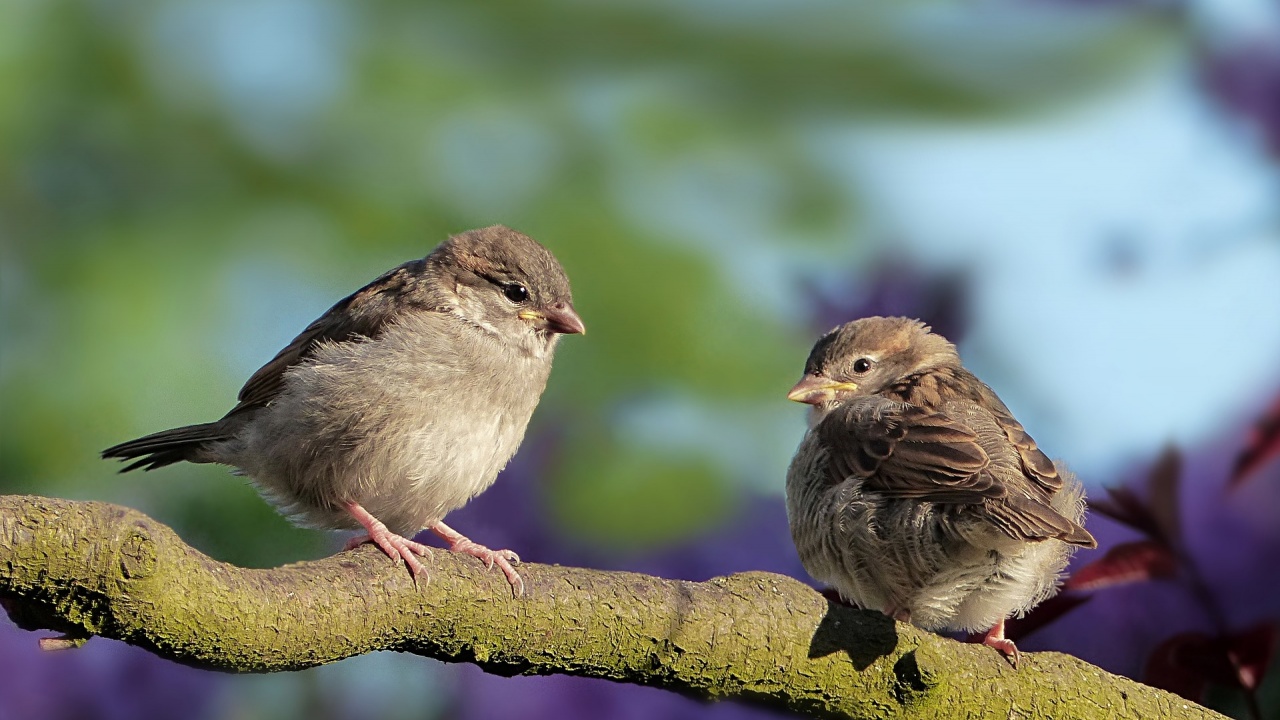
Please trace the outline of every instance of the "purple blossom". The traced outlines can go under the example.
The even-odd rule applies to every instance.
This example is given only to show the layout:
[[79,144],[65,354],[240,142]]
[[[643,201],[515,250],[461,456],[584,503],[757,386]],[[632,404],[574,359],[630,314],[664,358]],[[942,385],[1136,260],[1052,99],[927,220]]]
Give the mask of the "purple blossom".
[[[1275,522],[1275,511],[1280,505],[1280,462],[1263,469],[1249,483],[1231,492],[1227,483],[1240,444],[1236,441],[1221,440],[1185,454],[1178,497],[1183,538],[1175,542],[1191,556],[1208,592],[1198,597],[1195,582],[1183,569],[1174,577],[1104,588],[1093,592],[1090,601],[1028,637],[1022,646],[1026,650],[1052,649],[1072,654],[1110,671],[1144,681],[1151,651],[1170,637],[1191,631],[1217,636],[1219,623],[1231,634],[1280,617],[1280,583],[1274,570],[1280,566],[1280,529]],[[1095,512],[1087,522],[1103,550],[1077,555],[1075,568],[1096,560],[1105,549],[1142,538],[1140,533]],[[1142,489],[1145,484],[1145,467],[1123,485]]]
[[812,311],[810,324],[816,332],[822,333],[844,322],[868,316],[902,316],[920,319],[931,326],[933,330],[955,343],[960,343],[969,322],[968,277],[961,271],[926,271],[902,259],[881,259],[860,279],[841,284],[838,288],[810,286]]
[[1203,78],[1208,90],[1229,108],[1243,115],[1258,129],[1272,155],[1280,159],[1280,46],[1274,43],[1258,43],[1212,52],[1204,61]]
[[3,616],[0,620],[0,720],[23,720],[34,718],[46,720],[133,720],[137,718],[187,720],[213,717],[225,676],[184,666],[158,657],[145,650],[102,638],[92,638],[82,648],[53,652],[40,651],[36,639],[52,634],[21,631]]

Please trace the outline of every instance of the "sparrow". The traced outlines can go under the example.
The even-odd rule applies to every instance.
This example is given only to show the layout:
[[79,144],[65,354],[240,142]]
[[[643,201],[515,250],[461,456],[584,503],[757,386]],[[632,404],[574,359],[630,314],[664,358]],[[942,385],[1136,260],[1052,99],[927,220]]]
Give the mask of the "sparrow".
[[809,427],[787,471],[786,488],[789,529],[805,569],[816,579],[834,588],[843,600],[928,630],[986,631],[983,641],[1018,665],[1019,653],[1013,641],[1005,637],[1005,619],[1022,615],[1057,592],[1061,575],[1076,547],[1096,548],[1095,538],[1082,525],[1085,508],[1083,487],[1074,476],[1054,465],[994,392],[961,365],[955,346],[918,320],[898,317],[870,317],[843,324],[823,336],[810,351],[802,379],[789,391],[788,399],[811,405]]
[[546,385],[559,336],[586,332],[573,306],[568,276],[552,253],[530,237],[500,225],[454,235],[426,256],[392,269],[333,306],[248,379],[238,395],[239,402],[220,420],[160,432],[107,448],[101,456],[134,461],[120,472],[142,467],[149,471],[181,461],[228,465],[249,478],[266,500],[299,526],[364,532],[347,543],[346,550],[370,541],[395,561],[403,561],[415,579],[430,577],[418,557],[430,555],[428,547],[409,538],[429,528],[455,552],[468,554],[502,570],[517,596],[523,595],[524,582],[512,566],[520,560],[510,549],[490,550],[444,524],[444,517],[490,486],[518,447]]

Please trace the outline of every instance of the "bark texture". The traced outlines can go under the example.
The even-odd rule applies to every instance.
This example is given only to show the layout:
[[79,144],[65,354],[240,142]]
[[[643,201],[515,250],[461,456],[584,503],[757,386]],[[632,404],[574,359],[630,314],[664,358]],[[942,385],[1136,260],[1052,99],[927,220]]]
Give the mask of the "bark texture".
[[527,595],[515,600],[502,574],[488,571],[476,560],[439,552],[428,562],[432,581],[415,587],[408,573],[370,545],[321,560],[268,569],[244,569],[216,561],[187,546],[172,530],[136,511],[114,505],[26,496],[0,496],[0,598],[19,626],[63,632],[70,641],[95,635],[119,639],[185,664],[233,672],[269,672],[305,668],[376,650],[410,652],[451,662],[471,662],[500,675],[561,673],[653,686],[712,700],[731,699],[835,718],[1222,718],[1177,696],[1108,673],[1067,655],[1029,652],[1017,671],[989,648],[957,642],[896,623],[880,615],[833,604],[799,581],[768,573],[745,573],[698,583],[627,573],[531,564],[521,566]]

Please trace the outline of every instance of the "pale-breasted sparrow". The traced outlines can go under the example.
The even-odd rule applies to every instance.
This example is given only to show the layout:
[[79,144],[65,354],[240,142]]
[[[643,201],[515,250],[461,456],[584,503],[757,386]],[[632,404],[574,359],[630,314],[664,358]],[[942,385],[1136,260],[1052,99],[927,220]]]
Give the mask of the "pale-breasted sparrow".
[[1003,635],[1006,617],[1020,615],[1057,592],[1060,576],[1076,547],[1096,547],[1095,539],[1083,527],[1083,489],[1078,479],[1054,466],[992,390],[963,367],[954,346],[916,319],[874,317],[843,324],[819,340],[807,360],[804,377],[790,390],[789,399],[812,405],[809,429],[792,460],[787,477],[787,507],[793,538],[807,572],[835,588],[845,600],[930,630],[987,631],[984,642],[1018,661],[1017,646]]
[[247,381],[234,408],[218,421],[160,432],[106,449],[104,458],[139,459],[124,469],[154,469],[180,461],[227,464],[252,479],[258,490],[284,514],[305,527],[365,530],[348,547],[372,541],[393,559],[402,559],[417,578],[427,574],[418,557],[430,551],[410,537],[429,527],[455,550],[500,567],[519,596],[524,582],[510,564],[519,560],[511,550],[489,550],[443,524],[443,518],[489,486],[517,449],[545,387],[559,335],[585,332],[572,303],[568,278],[556,258],[533,239],[500,225],[454,235],[424,258],[396,267],[333,306]]

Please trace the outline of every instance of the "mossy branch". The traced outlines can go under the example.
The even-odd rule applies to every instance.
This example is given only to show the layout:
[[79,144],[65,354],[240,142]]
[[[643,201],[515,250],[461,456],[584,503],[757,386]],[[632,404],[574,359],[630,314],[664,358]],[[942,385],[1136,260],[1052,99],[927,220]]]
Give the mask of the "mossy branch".
[[476,560],[438,551],[430,562],[432,581],[416,587],[408,574],[370,545],[321,560],[264,570],[239,568],[213,560],[188,546],[169,528],[136,511],[114,505],[23,496],[0,496],[0,598],[19,626],[65,633],[52,647],[95,635],[118,639],[185,664],[233,672],[268,672],[306,668],[377,650],[410,652],[451,662],[471,662],[495,674],[569,674],[653,686],[708,699],[731,699],[836,718],[1199,718],[1222,717],[1178,697],[1105,672],[1070,656],[1029,652],[1017,671],[990,648],[957,642],[830,602],[807,586],[783,576],[752,572],[695,583],[627,573],[541,565],[522,566],[527,595],[515,600],[501,574],[487,571]]

